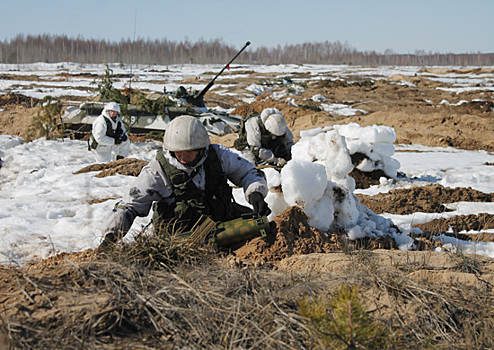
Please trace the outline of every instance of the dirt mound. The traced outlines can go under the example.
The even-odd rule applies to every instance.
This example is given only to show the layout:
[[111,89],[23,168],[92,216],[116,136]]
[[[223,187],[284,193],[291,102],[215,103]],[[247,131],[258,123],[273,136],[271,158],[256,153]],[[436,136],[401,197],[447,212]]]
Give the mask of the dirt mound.
[[275,217],[274,222],[276,226],[273,233],[266,239],[258,238],[251,240],[238,249],[234,251],[235,255],[241,259],[247,259],[257,261],[279,261],[290,256],[317,253],[326,253],[345,250],[351,245],[357,247],[365,247],[369,249],[387,248],[386,249],[396,248],[395,240],[390,237],[376,238],[377,239],[367,238],[354,241],[350,241],[344,232],[326,233],[321,232],[309,225],[307,215],[298,207],[289,207]]
[[442,218],[433,220],[423,224],[416,225],[413,227],[417,227],[424,231],[437,232],[454,231],[452,232],[458,233],[462,231],[479,231],[491,229],[494,229],[494,215],[483,213],[476,215],[459,215],[448,219]]
[[138,176],[144,166],[149,163],[146,161],[133,158],[126,158],[111,162],[91,165],[77,171],[73,174],[79,174],[83,173],[99,171],[96,177],[100,178],[117,174],[133,176]]
[[[463,201],[468,202],[493,202],[494,195],[481,192],[468,188],[446,188],[435,184],[427,186],[405,189],[393,190],[389,192],[371,196],[356,194],[362,203],[376,213],[389,213],[401,215],[408,215],[416,212],[439,213],[452,210],[447,209],[443,204]],[[426,223],[413,226],[429,234],[430,238],[424,238],[424,235],[417,235],[419,249],[431,249],[439,245],[430,234],[437,235],[442,234],[451,235],[459,239],[488,242],[492,241],[494,234],[485,233],[465,235],[459,236],[459,232],[468,231],[478,231],[494,229],[494,215],[483,213],[476,215],[458,215],[447,219],[443,218],[435,219]]]
[[447,105],[443,107],[453,112],[464,114],[478,114],[494,112],[494,102],[488,101],[471,101],[469,102],[467,101],[458,105]]
[[494,233],[490,233],[483,232],[476,234],[467,234],[465,235],[469,236],[472,241],[477,242],[494,242]]
[[39,110],[38,107],[31,108],[19,106],[15,106],[12,108],[9,106],[0,108],[0,134],[8,135],[12,135],[19,136],[26,140],[29,139],[29,130],[33,122],[34,117],[36,117]]
[[356,189],[364,189],[368,188],[373,185],[379,185],[380,181],[380,177],[389,178],[382,170],[377,170],[370,172],[363,172],[356,168],[355,167],[349,175],[355,180],[356,185]]
[[3,95],[0,95],[0,107],[3,108],[7,108],[17,106],[28,108],[31,108],[37,105],[39,101],[39,99],[34,98],[25,96],[20,94],[7,94]]
[[386,125],[394,128],[397,135],[397,143],[404,144],[421,144],[434,147],[452,147],[469,150],[481,150],[494,151],[494,123],[493,112],[477,112],[473,114],[463,114],[462,107],[457,108],[445,105],[443,106],[431,107],[419,106],[415,107],[409,106],[394,107],[386,106],[364,117],[356,116],[347,118],[344,122],[337,122],[344,125],[348,122],[354,122],[364,126],[379,124]]
[[420,187],[415,187],[408,189],[402,189],[392,190],[387,193],[381,193],[374,196],[370,196],[359,194],[357,196],[363,204],[377,214],[386,212],[387,213],[404,215],[412,214],[416,212],[435,213],[439,213],[447,211],[452,211],[443,206],[445,204],[463,201],[470,202],[493,202],[494,194],[489,194],[474,190],[471,188],[446,188],[436,184]]
[[257,238],[248,242],[243,246],[235,251],[235,256],[244,259],[272,261],[276,261],[292,255],[326,252],[341,249],[335,236],[327,236],[308,225],[307,217],[299,207],[290,207],[275,217],[274,222],[276,225],[275,234],[270,235],[267,239]]

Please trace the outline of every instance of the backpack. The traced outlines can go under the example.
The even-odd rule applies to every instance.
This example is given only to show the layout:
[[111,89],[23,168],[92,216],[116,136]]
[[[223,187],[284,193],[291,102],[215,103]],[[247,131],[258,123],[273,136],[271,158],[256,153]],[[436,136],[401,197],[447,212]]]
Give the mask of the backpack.
[[248,145],[247,138],[247,134],[245,128],[245,123],[251,118],[260,116],[260,114],[256,112],[252,112],[242,118],[240,122],[238,136],[236,140],[234,142],[234,148],[240,151],[244,150]]

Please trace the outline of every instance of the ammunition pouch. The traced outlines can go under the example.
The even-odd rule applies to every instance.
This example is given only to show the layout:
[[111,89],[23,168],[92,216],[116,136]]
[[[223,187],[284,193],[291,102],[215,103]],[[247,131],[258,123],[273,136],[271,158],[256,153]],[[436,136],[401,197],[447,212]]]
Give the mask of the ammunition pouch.
[[234,142],[234,148],[239,151],[241,151],[245,149],[248,145],[246,137],[238,137]]
[[271,231],[271,227],[266,216],[259,216],[252,213],[244,214],[239,218],[223,222],[215,222],[208,217],[202,216],[190,231],[179,234],[177,237],[183,240],[189,244],[198,244],[209,243],[221,248],[227,247],[259,237],[266,238]]
[[88,151],[91,151],[92,149],[96,149],[98,145],[98,143],[94,138],[92,134],[88,139],[87,141],[88,145]]
[[209,236],[209,243],[215,244],[219,247],[225,247],[250,240],[257,237],[261,237],[265,238],[270,232],[270,225],[266,216],[259,216],[252,214],[248,214],[236,219],[218,223],[216,227]]

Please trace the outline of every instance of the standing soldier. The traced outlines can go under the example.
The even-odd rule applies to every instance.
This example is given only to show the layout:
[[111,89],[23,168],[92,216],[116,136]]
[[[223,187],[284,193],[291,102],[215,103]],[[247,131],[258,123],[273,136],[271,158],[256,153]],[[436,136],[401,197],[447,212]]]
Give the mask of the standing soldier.
[[[165,132],[163,143],[163,149],[158,151],[157,156],[145,166],[121,201],[117,203],[109,217],[104,232],[104,239],[100,247],[103,251],[110,244],[125,236],[137,216],[146,217],[153,206],[154,213],[153,222],[155,228],[161,223],[175,219],[183,229],[188,230],[204,215],[209,217],[216,222],[223,222],[238,218],[243,214],[252,213],[264,216],[271,212],[264,198],[268,191],[264,174],[252,164],[225,147],[217,144],[210,144],[209,136],[203,124],[197,119],[191,116],[180,116],[170,122]],[[229,182],[243,189],[246,200],[252,205],[253,210],[235,202]]]
[[124,158],[130,153],[130,143],[125,126],[119,115],[120,113],[120,107],[118,103],[114,102],[111,102],[106,105],[101,114],[93,123],[90,145],[90,149],[95,156],[97,162],[104,163]]

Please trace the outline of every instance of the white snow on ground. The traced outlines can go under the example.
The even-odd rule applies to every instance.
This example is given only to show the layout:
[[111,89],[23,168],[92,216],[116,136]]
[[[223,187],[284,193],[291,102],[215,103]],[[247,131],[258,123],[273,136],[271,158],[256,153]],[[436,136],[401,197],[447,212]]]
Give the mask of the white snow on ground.
[[[266,80],[273,79],[268,76],[274,72],[279,74],[277,79],[283,78],[279,71],[286,75],[302,72],[312,74],[311,79],[317,78],[334,80],[343,77],[347,79],[353,77],[367,77],[371,80],[382,80],[396,74],[413,77],[417,76],[449,84],[454,83],[456,87],[439,88],[457,94],[473,90],[493,91],[494,75],[491,73],[479,74],[463,72],[466,67],[458,67],[452,66],[439,68],[449,72],[444,74],[434,74],[424,71],[424,67],[414,66],[395,67],[391,66],[366,67],[339,65],[317,65],[309,64],[303,65],[285,64],[283,65],[242,65],[241,69],[242,73],[236,74],[234,66],[227,72],[218,77],[211,91],[221,89],[221,81],[235,79],[245,76],[245,70],[253,71],[260,74],[267,73]],[[39,97],[35,94],[37,85],[46,86],[49,79],[50,91],[43,91],[53,96],[70,95],[62,92],[71,86],[96,88],[94,81],[96,76],[105,74],[106,65],[100,64],[80,64],[67,62],[61,63],[40,63],[29,64],[0,64],[0,73],[23,75],[35,75],[41,77],[39,82],[11,80],[0,80],[0,94],[11,92],[17,92],[32,97]],[[133,88],[151,92],[163,92],[163,87],[168,91],[176,91],[180,80],[194,78],[213,79],[211,72],[219,72],[224,66],[219,64],[202,65],[186,64],[162,66],[158,65],[129,65],[110,62],[109,66],[115,75],[128,75],[132,72],[132,80],[127,78],[115,79],[115,87],[119,89],[130,84]],[[252,89],[253,97],[262,93],[267,88],[256,84]],[[292,87],[296,90],[300,89],[299,83],[303,83],[305,79],[295,79]],[[82,73],[93,74],[92,78],[86,79],[76,75]],[[199,91],[205,86],[197,84],[187,86]],[[163,84],[156,84],[156,80],[163,81]],[[63,74],[73,74],[65,78]],[[88,90],[87,97],[92,96]],[[483,67],[489,69],[494,67]]]

